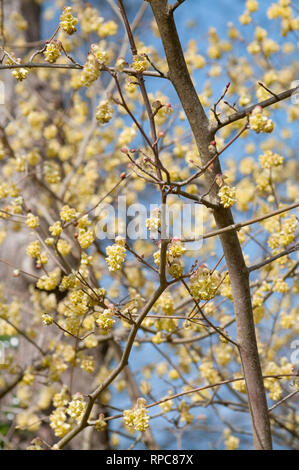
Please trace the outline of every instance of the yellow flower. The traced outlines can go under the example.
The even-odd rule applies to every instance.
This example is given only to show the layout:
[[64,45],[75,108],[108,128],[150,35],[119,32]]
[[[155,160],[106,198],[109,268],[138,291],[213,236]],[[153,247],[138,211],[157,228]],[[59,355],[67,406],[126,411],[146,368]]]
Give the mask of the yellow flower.
[[98,78],[100,74],[100,70],[99,63],[97,59],[94,55],[94,54],[89,53],[86,62],[82,71],[81,70],[80,79],[81,86],[89,86]]
[[59,42],[55,41],[51,41],[51,42],[47,44],[46,49],[44,52],[45,60],[49,62],[50,63],[55,63],[61,54],[61,46]]
[[66,256],[70,253],[71,249],[71,245],[65,240],[60,239],[57,243],[57,250],[62,256]]
[[96,109],[96,119],[102,124],[108,123],[111,119],[113,114],[113,109],[108,100],[105,100],[100,102]]
[[124,421],[125,425],[138,431],[145,432],[149,427],[149,422],[150,416],[149,418],[147,410],[145,407],[146,401],[142,398],[138,398],[136,405],[132,409],[128,410],[124,410]]
[[77,215],[76,211],[74,208],[70,208],[68,205],[64,205],[66,206],[63,206],[60,212],[60,217],[62,221],[68,222],[74,219]]
[[78,24],[78,19],[72,16],[72,8],[70,7],[64,7],[63,13],[60,17],[60,25],[61,27],[67,34],[72,35],[77,30],[76,27],[77,22]]
[[40,242],[38,241],[34,241],[29,244],[26,250],[27,254],[33,258],[37,258],[40,256],[41,252]]
[[229,185],[223,185],[220,189],[218,194],[221,200],[221,202],[225,208],[231,207],[236,201],[236,188],[228,186]]
[[136,72],[141,72],[145,71],[148,67],[149,64],[145,56],[141,54],[142,55],[134,55],[133,57],[133,61],[132,66]]
[[62,228],[61,223],[62,222],[58,221],[51,226],[49,228],[50,233],[54,236],[59,236],[61,233],[63,229]]
[[107,426],[107,424],[104,418],[104,414],[101,413],[99,416],[99,417],[95,423],[95,429],[100,432],[104,430]]
[[116,239],[116,243],[106,248],[106,252],[108,256],[108,257],[105,258],[106,262],[107,262],[109,271],[113,272],[119,270],[126,257],[125,240],[119,237]]
[[30,214],[27,215],[26,225],[31,228],[35,228],[39,226],[39,218],[30,213]]

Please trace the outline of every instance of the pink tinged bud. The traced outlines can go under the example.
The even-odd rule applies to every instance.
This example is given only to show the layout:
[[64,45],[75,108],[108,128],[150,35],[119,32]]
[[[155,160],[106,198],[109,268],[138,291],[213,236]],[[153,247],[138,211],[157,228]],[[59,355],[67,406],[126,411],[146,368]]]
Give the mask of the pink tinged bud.
[[262,111],[262,107],[258,105],[253,109],[253,112],[261,112]]
[[122,147],[120,150],[122,153],[127,154],[129,153],[129,149],[126,147]]

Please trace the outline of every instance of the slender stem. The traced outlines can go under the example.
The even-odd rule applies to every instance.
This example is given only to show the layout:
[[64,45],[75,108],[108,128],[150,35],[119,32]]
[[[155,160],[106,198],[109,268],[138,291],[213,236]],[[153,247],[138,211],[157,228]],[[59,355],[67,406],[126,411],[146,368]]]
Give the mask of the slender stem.
[[263,261],[262,262],[252,266],[248,267],[248,272],[252,272],[261,268],[284,256],[288,255],[299,250],[299,243],[287,249],[274,256]]

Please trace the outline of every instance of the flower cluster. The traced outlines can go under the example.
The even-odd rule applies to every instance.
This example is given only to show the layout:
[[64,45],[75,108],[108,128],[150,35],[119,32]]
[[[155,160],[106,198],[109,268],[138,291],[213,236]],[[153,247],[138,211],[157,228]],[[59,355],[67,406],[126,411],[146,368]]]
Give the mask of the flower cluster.
[[96,119],[98,120],[100,124],[104,124],[108,123],[111,119],[113,114],[113,109],[108,100],[104,100],[99,103],[99,104],[96,109]]
[[[185,253],[186,249],[182,245],[181,241],[174,237],[168,247],[166,254],[166,258],[168,271],[171,276],[175,278],[181,277],[184,269],[184,262],[180,257]],[[154,259],[154,263],[160,268],[160,261],[161,253],[160,249],[153,254]]]
[[295,214],[293,214],[277,227],[273,234],[269,237],[268,242],[269,247],[274,250],[282,246],[286,246],[290,244],[294,240],[295,236],[295,232],[298,224],[297,218]]
[[63,30],[64,31],[68,34],[71,35],[76,32],[76,24],[78,23],[78,19],[72,16],[72,7],[64,7],[63,13],[60,17],[60,25]]
[[113,306],[111,306],[103,311],[102,313],[97,314],[96,324],[106,333],[108,333],[114,324],[116,320],[113,317],[113,316],[115,312]]
[[62,256],[66,256],[71,252],[71,248],[72,248],[69,242],[65,241],[67,240],[60,239],[57,243],[57,250]]
[[44,52],[45,60],[50,63],[55,63],[58,58],[60,57],[61,53],[61,43],[53,40],[49,43],[48,43]]
[[60,221],[56,221],[53,225],[49,227],[49,229],[50,233],[54,236],[59,236],[61,233],[63,229],[62,228],[61,223]]
[[179,405],[180,419],[183,423],[190,424],[193,422],[194,418],[194,417],[190,412],[190,406],[185,400],[181,400]]
[[13,77],[17,79],[19,81],[23,81],[27,76],[29,72],[28,71],[28,70],[22,67],[12,71],[12,73]]
[[[60,212],[60,217],[64,222],[68,222],[74,219],[77,215],[76,211],[74,208],[70,208],[68,205],[64,205],[66,206],[63,206]],[[53,236],[53,233],[52,234]]]
[[91,51],[99,63],[100,64],[108,65],[108,64],[110,60],[110,55],[109,53],[104,47],[105,42],[101,42],[100,44],[92,44],[91,47]]
[[63,407],[59,407],[52,412],[50,416],[50,427],[53,429],[55,436],[59,437],[63,437],[71,428],[71,424],[67,423],[67,418],[66,409]]
[[26,251],[29,256],[33,258],[37,258],[40,256],[41,252],[40,242],[37,240],[38,241],[31,242],[27,247]]
[[75,394],[77,395],[74,395],[71,401],[69,402],[67,410],[67,414],[72,418],[74,418],[78,423],[81,420],[84,413],[86,407],[86,403],[83,400],[83,396],[79,394]]
[[89,52],[86,62],[80,75],[80,82],[81,86],[86,86],[88,87],[99,77],[100,73],[100,68],[99,63],[97,59],[94,54],[90,53]]
[[133,56],[133,61],[132,66],[135,71],[138,72],[142,73],[143,72],[148,68],[148,62],[145,56],[146,55],[138,54]]
[[180,258],[185,252],[186,250],[179,239],[173,238],[171,242],[168,247],[167,255],[167,264],[169,273],[172,277],[176,279],[182,276],[184,268],[184,261]]
[[61,277],[61,273],[59,268],[55,268],[54,270],[47,275],[43,276],[38,280],[36,285],[39,289],[43,289],[49,291],[55,289],[58,285],[60,281]]
[[54,320],[52,316],[49,314],[43,314],[42,317],[43,324],[46,326],[48,326],[52,324]]
[[191,275],[190,280],[190,291],[195,300],[209,300],[213,298],[216,294],[216,290],[219,285],[219,274],[215,270],[212,274],[210,269],[206,266],[202,265]]
[[222,205],[226,208],[230,207],[234,205],[236,201],[236,189],[235,187],[231,187],[227,185],[223,185],[220,189],[218,194],[220,198]]
[[160,228],[161,224],[161,217],[160,219],[161,213],[159,208],[155,208],[151,213],[151,217],[146,220],[146,226],[150,231],[155,232]]
[[269,169],[275,167],[277,167],[283,164],[284,158],[278,154],[274,153],[270,150],[266,150],[264,154],[259,156],[259,160],[261,165],[263,169]]
[[107,426],[107,423],[104,418],[104,414],[101,413],[95,423],[95,429],[99,432],[103,431]]
[[[22,67],[20,67],[12,71],[12,75],[16,80],[21,81],[22,81],[27,78],[28,72],[29,74],[28,70]],[[12,59],[8,58],[6,61],[6,64],[9,65],[13,65],[14,63],[21,64],[21,59],[14,56],[14,54],[10,54],[11,58]]]
[[250,128],[256,132],[256,133],[260,133],[262,132],[267,133],[271,133],[272,132],[274,128],[274,124],[272,120],[268,118],[263,114],[263,110],[260,106],[256,106],[252,112],[249,118],[249,120]]
[[98,11],[96,8],[92,8],[90,4],[86,4],[86,6],[81,13],[79,17],[82,30],[85,34],[89,34],[93,32],[97,32],[97,31],[103,22],[103,18],[99,16]]
[[124,261],[126,257],[126,251],[125,247],[126,241],[120,237],[116,237],[116,242],[112,245],[107,247],[106,250],[108,257],[105,258],[106,262],[107,262],[109,271],[114,272],[118,270],[120,270],[121,266]]
[[81,229],[79,231],[78,239],[79,245],[80,243],[81,248],[86,249],[90,247],[94,241],[95,240],[95,236],[93,232],[94,231],[89,230]]
[[132,408],[128,410],[124,410],[124,421],[125,425],[138,431],[145,432],[149,427],[149,420],[150,418],[148,414],[147,410],[145,406],[147,402],[142,398],[138,398],[136,405]]
[[30,228],[35,228],[39,226],[39,218],[38,216],[34,216],[31,212],[30,214],[28,214],[26,221],[26,225]]
[[224,440],[225,445],[228,450],[234,450],[238,449],[240,443],[240,439],[237,437],[232,435],[231,430],[228,428],[227,427],[224,431],[225,442]]

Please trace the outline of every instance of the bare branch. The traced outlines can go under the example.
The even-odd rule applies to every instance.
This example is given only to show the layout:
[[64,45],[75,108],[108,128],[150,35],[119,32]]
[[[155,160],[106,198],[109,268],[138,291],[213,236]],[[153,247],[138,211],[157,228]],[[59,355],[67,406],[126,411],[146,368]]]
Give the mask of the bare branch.
[[173,12],[181,5],[186,1],[184,0],[177,0],[175,4],[172,5],[171,10]]
[[248,271],[249,273],[259,269],[265,266],[282,257],[290,254],[299,250],[299,243],[287,249],[272,257],[267,259],[262,262],[252,266],[248,267]]
[[232,123],[244,118],[253,111],[253,109],[257,106],[264,108],[268,107],[274,104],[289,98],[299,90],[299,86],[292,88],[274,96],[273,97],[258,103],[248,106],[237,112],[227,117],[219,124],[214,126],[214,129],[217,130]]

